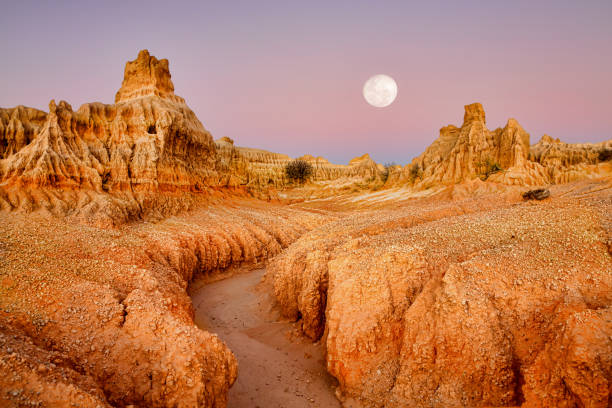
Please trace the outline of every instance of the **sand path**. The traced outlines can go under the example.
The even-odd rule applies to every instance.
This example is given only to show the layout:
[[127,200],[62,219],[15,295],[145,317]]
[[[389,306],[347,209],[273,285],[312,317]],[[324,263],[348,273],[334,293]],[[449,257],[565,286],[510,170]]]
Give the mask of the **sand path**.
[[195,321],[198,326],[216,334],[225,342],[237,357],[239,366],[238,379],[230,390],[228,408],[246,408],[341,407],[334,394],[335,380],[325,370],[323,347],[291,334],[296,332],[293,323],[280,321],[272,306],[271,289],[260,282],[266,270],[256,270],[232,276],[223,280],[208,284],[196,281],[189,287],[195,310]]

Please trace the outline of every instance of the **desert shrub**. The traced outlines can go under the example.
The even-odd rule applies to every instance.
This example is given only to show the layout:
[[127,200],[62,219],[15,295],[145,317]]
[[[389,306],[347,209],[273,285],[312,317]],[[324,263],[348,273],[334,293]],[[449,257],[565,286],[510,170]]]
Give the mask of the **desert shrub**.
[[311,164],[303,160],[297,159],[288,163],[285,167],[285,174],[290,180],[295,181],[302,183],[306,180],[311,176],[313,172],[313,168]]
[[392,167],[398,165],[394,162],[384,163],[384,170],[382,176],[382,181],[384,184],[387,180],[389,175],[390,169]]
[[542,189],[537,189],[528,191],[522,194],[523,199],[528,200],[542,200],[549,197],[551,192],[547,189],[540,188]]
[[604,162],[602,161],[607,161],[612,160],[612,149],[606,149],[599,152],[599,161]]
[[489,158],[482,162],[478,163],[478,167],[480,168],[480,178],[485,181],[490,175],[498,172],[503,170],[499,163],[495,162]]
[[419,164],[417,163],[416,163],[410,167],[409,172],[409,179],[411,183],[422,176],[422,170]]

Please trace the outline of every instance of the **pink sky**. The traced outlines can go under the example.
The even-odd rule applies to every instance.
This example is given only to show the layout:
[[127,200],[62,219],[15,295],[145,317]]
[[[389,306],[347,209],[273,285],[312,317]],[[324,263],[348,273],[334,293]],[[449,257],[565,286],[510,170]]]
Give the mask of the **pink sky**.
[[[168,58],[177,94],[183,96],[213,137],[231,136],[238,145],[267,149],[295,156],[308,153],[342,163],[368,151],[378,162],[408,163],[437,137],[439,128],[450,123],[461,125],[465,103],[483,102],[489,128],[503,127],[509,117],[515,117],[531,135],[533,144],[545,133],[569,142],[600,141],[612,138],[608,119],[612,117],[612,2],[521,1],[373,2],[164,2],[85,2],[44,4],[22,1],[5,5],[0,16],[0,56],[0,107],[10,107],[21,104],[47,110],[49,99],[66,99],[76,110],[82,103],[96,101],[111,103],[122,79],[124,64],[145,47],[158,58]],[[392,105],[381,110],[367,105],[360,93],[365,80],[377,72],[392,76],[398,84],[400,94]]]

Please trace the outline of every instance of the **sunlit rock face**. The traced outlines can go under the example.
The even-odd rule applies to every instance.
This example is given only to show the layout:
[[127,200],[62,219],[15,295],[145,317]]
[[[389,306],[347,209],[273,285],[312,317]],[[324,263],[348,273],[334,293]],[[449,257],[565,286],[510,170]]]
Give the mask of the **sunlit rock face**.
[[[282,190],[296,187],[295,183],[286,177],[285,170],[286,165],[294,159],[285,154],[275,153],[259,149],[235,146],[234,140],[226,136],[215,141],[219,164],[220,185],[235,187],[243,186],[256,195],[265,194],[272,190]],[[309,178],[309,187],[314,188],[329,189],[329,193],[335,192],[334,187],[362,182],[363,186],[382,185],[383,167],[373,161],[368,154],[352,159],[348,165],[334,164],[323,158],[306,154],[296,159],[308,162],[312,167],[312,174]]]
[[[413,160],[412,164],[420,166],[423,172],[420,184],[424,186],[439,183],[450,184],[481,176],[487,173],[487,166],[497,165],[503,169],[519,168],[527,159],[529,151],[529,136],[515,119],[510,119],[503,129],[499,128],[493,131],[487,130],[484,110],[481,104],[475,103],[465,106],[464,122],[460,128],[450,125],[441,129],[439,138],[421,155]],[[534,173],[521,168],[524,177],[538,178]]]
[[[136,60],[127,63],[123,83],[116,97],[117,104],[87,103],[76,111],[66,102],[50,101],[48,114],[29,108],[0,109],[0,207],[35,209],[41,207],[57,211],[61,208],[86,208],[84,212],[97,213],[102,206],[119,218],[127,218],[142,210],[143,204],[160,200],[160,193],[186,192],[201,193],[217,182],[215,147],[211,136],[181,97],[174,95],[167,60],[158,60],[143,49]],[[165,204],[152,206],[164,213],[171,213],[189,206],[188,199],[161,199]],[[52,189],[53,193],[37,194],[26,194],[26,189]],[[114,197],[100,196],[96,193],[115,193]],[[57,189],[72,189],[71,194]]]
[[36,109],[22,106],[8,109],[0,109],[0,160],[1,160],[17,152],[30,143],[39,131],[45,122],[47,117],[47,113]]
[[548,135],[544,135],[539,142],[531,146],[530,151],[530,159],[539,163],[546,168],[547,175],[552,183],[565,183],[585,178],[594,178],[601,174],[606,172],[609,167],[612,156],[612,140],[605,141],[600,143],[587,143],[571,144],[562,142],[558,139],[554,139]]
[[[148,217],[159,218],[191,208],[219,188],[240,188],[255,196],[274,197],[276,190],[296,187],[285,177],[284,167],[292,159],[288,156],[256,149],[235,147],[229,138],[219,140],[216,146],[210,134],[181,97],[175,95],[167,60],[152,56],[143,49],[135,60],[127,62],[122,85],[116,95],[115,104],[87,103],[75,111],[69,103],[50,101],[48,113],[22,106],[10,109],[0,109],[0,209],[31,211],[41,209],[63,216],[69,214],[97,224],[119,224],[133,218]],[[382,171],[367,155],[347,166],[331,164],[326,159],[303,156],[313,167],[312,182],[328,185],[332,183],[380,183]]]
[[327,224],[305,235],[269,263],[268,276],[274,283],[275,295],[285,316],[295,320],[306,336],[325,343],[327,370],[340,381],[338,393],[348,406],[381,407],[607,406],[612,375],[610,310],[612,303],[612,261],[609,250],[610,187],[605,182],[590,186],[552,186],[551,199],[536,204],[491,193],[463,200],[435,200],[401,206],[396,202],[375,211],[358,213]]
[[171,80],[168,59],[163,59],[159,60],[155,57],[150,55],[148,50],[141,50],[136,60],[127,62],[124,73],[124,79],[120,88],[115,97],[115,103],[123,102],[144,96],[158,96],[184,102],[184,100],[174,94],[174,86]]
[[465,106],[464,122],[461,127],[449,125],[440,129],[440,136],[419,156],[403,168],[398,167],[390,169],[387,185],[392,186],[411,184],[417,191],[443,185],[456,184],[476,178],[505,185],[540,185],[565,182],[587,178],[595,178],[609,175],[612,169],[599,159],[601,150],[611,149],[612,141],[595,144],[570,144],[554,141],[547,135],[537,144],[530,147],[530,136],[515,119],[509,119],[504,127],[492,131],[487,128],[484,109],[479,102]]

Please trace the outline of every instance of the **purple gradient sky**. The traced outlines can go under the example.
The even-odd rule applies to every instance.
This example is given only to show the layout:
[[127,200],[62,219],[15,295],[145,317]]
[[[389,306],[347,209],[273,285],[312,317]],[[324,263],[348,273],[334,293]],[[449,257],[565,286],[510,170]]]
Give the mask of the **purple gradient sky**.
[[[418,1],[319,1],[117,2],[104,1],[32,2],[23,0],[3,3],[0,13],[0,107],[11,107],[21,104],[47,110],[49,99],[66,100],[76,109],[85,102],[112,102],[122,80],[125,61],[134,59],[143,47],[159,58],[168,58],[176,93],[184,97],[207,129],[216,137],[232,136],[238,145],[261,148],[297,156],[308,152],[341,163],[368,151],[376,161],[407,163],[437,138],[439,128],[447,124],[461,125],[464,105],[479,100],[485,107],[489,129],[503,126],[509,117],[516,117],[536,143],[544,132],[569,142],[600,141],[612,138],[609,122],[612,117],[612,1]],[[399,85],[398,99],[389,107],[380,109],[369,106],[360,94],[364,81],[377,72],[393,76]]]

